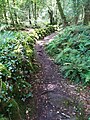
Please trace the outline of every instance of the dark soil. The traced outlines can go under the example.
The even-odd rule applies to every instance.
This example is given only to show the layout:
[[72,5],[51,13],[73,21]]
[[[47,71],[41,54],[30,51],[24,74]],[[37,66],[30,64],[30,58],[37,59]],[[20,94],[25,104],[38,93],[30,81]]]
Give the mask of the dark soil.
[[[37,42],[35,47],[36,59],[39,64],[40,69],[39,70],[37,74],[36,73],[34,80],[35,78],[35,88],[36,88],[34,92],[35,92],[36,99],[36,103],[37,109],[35,117],[34,116],[33,120],[85,120],[84,115],[84,110],[81,104],[76,96],[77,95],[71,94],[71,90],[73,93],[73,89],[75,89],[75,87],[73,87],[73,85],[68,84],[67,80],[65,80],[60,72],[59,67],[55,64],[54,64],[53,60],[49,58],[47,54],[45,53],[44,46],[45,44],[49,43],[56,34],[57,33],[54,33],[47,37],[46,37],[42,40]],[[71,87],[70,88],[70,90],[69,90],[67,86]]]

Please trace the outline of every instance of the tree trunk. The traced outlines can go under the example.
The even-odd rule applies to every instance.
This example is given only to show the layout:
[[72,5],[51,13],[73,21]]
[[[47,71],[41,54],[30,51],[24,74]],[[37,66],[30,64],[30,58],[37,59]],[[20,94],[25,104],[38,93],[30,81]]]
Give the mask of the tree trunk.
[[35,26],[37,26],[37,9],[36,0],[34,4],[35,16],[34,15],[35,18]]
[[84,7],[84,19],[83,23],[84,25],[88,25],[90,21],[90,1],[88,0],[87,0]]
[[49,7],[48,14],[49,12],[50,24],[52,25],[54,23],[53,12]]
[[67,19],[66,21],[66,16],[64,14],[61,4],[60,0],[56,0],[57,2],[58,7],[61,17],[64,27],[65,26],[69,25],[68,24]]
[[29,23],[31,26],[31,10],[29,5]]
[[7,0],[7,2],[8,6],[11,19],[11,21],[13,25],[14,28],[15,26],[13,16],[11,10],[9,3],[9,0]]
[[8,22],[6,12],[6,5],[5,1],[2,1],[3,9],[5,21],[6,24],[8,24]]
[[34,4],[32,0],[31,2],[32,6],[32,11],[33,17],[34,19]]
[[77,24],[78,22],[80,11],[79,13],[79,8],[80,0],[72,0],[73,2],[73,6],[74,18],[74,23]]
[[57,12],[58,8],[57,3],[56,5],[55,13],[54,20],[55,24],[57,24],[58,20],[58,16]]
[[[14,13],[15,19],[15,23],[18,24],[17,17],[17,15],[15,9],[14,9]],[[15,0],[13,0],[13,4],[15,8],[15,5],[16,7]]]

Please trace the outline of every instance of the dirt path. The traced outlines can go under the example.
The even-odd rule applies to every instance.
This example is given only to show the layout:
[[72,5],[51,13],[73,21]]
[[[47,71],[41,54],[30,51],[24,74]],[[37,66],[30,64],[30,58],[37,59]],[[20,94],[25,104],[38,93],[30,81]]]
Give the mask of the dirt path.
[[[85,118],[83,118],[84,112],[81,108],[81,106],[78,102],[78,101],[75,96],[70,95],[67,89],[67,84],[65,80],[63,78],[60,72],[59,71],[58,67],[54,63],[47,55],[45,52],[44,47],[44,45],[51,41],[56,34],[57,33],[54,33],[49,36],[44,38],[45,39],[41,41],[37,41],[35,48],[36,50],[36,58],[40,65],[40,69],[38,73],[35,77],[35,80],[37,84],[36,94],[37,100],[37,118],[33,120],[85,120]],[[72,88],[73,90],[73,86],[71,86]]]

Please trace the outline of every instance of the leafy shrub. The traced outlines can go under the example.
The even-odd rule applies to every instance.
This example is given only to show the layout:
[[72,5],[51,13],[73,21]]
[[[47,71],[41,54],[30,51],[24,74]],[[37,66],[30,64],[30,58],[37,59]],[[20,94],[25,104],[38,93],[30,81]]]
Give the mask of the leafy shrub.
[[55,63],[59,64],[61,66],[63,74],[64,74],[64,76],[74,81],[79,82],[86,84],[89,84],[90,82],[90,27],[84,26],[71,26],[73,27],[68,27],[64,30],[62,34],[61,33],[55,37],[55,38],[51,43],[46,46],[47,53],[51,55],[55,59]]
[[44,28],[37,29],[36,28],[35,33],[37,33],[37,37],[38,35],[37,39],[42,39],[46,36],[54,32],[55,32],[56,28],[55,30],[56,26],[51,25],[47,25],[49,26],[45,26],[47,27],[43,29]]
[[[25,33],[10,32],[6,31],[6,32],[0,34],[0,69],[0,104],[1,108],[0,113],[7,114],[9,113],[9,115],[11,114],[10,109],[9,110],[10,106],[8,103],[8,102],[13,100],[11,99],[14,98],[13,101],[15,101],[14,103],[16,103],[18,107],[18,109],[15,107],[16,110],[14,111],[18,111],[19,107],[18,104],[15,100],[16,98],[20,99],[24,101],[24,100],[32,95],[30,91],[31,87],[30,83],[26,82],[27,77],[26,79],[25,75],[28,74],[32,74],[30,73],[34,72],[34,61],[33,63],[34,55],[34,46],[33,48],[35,41],[30,36],[29,38],[29,34]],[[18,120],[20,120],[20,117],[18,117]],[[12,118],[11,118],[12,120],[14,119]],[[27,91],[26,89],[27,87]],[[11,104],[11,102],[9,103]],[[16,116],[18,116],[17,114]],[[18,113],[19,115],[19,112]]]
[[0,120],[8,120],[8,118],[2,117],[0,117]]
[[[38,29],[33,32],[29,34],[24,32],[20,32],[2,31],[0,34],[0,114],[1,116],[4,115],[12,120],[20,120],[22,119],[19,111],[20,111],[19,105],[17,101],[17,99],[21,100],[24,102],[30,97],[32,97],[31,88],[31,84],[27,82],[27,75],[30,75],[35,72],[36,64],[34,64],[34,47],[35,41],[42,38],[47,35],[47,29],[50,30],[49,34],[50,33],[54,31],[54,28],[51,28],[54,26],[51,26],[44,29]],[[5,117],[0,118],[3,120],[4,118]]]
[[13,120],[22,120],[20,113],[20,110],[18,105],[16,101],[14,100],[16,99],[10,99],[7,104],[8,104],[9,117]]

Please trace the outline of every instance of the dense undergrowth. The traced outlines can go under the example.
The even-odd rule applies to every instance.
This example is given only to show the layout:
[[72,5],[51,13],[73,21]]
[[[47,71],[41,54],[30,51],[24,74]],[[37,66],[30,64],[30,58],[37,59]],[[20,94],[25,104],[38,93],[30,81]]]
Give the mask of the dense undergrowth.
[[[55,31],[55,27],[51,26],[48,26],[48,27],[41,29],[35,29],[34,32],[31,33],[10,31],[4,31],[0,32],[0,120],[21,120],[23,119],[20,111],[21,107],[20,109],[19,102],[21,101],[23,105],[25,101],[30,97],[32,97],[30,79],[31,81],[30,75],[36,71],[36,64],[34,60],[34,47],[35,41],[41,39],[45,36]],[[28,81],[29,78],[29,83]]]
[[70,79],[71,80],[75,81],[77,83],[79,82],[83,84],[84,85],[90,85],[90,26],[72,26],[64,29],[62,33],[61,32],[57,35],[53,41],[46,46],[47,53],[54,58],[55,62],[56,63],[61,66],[61,70],[65,77]]

